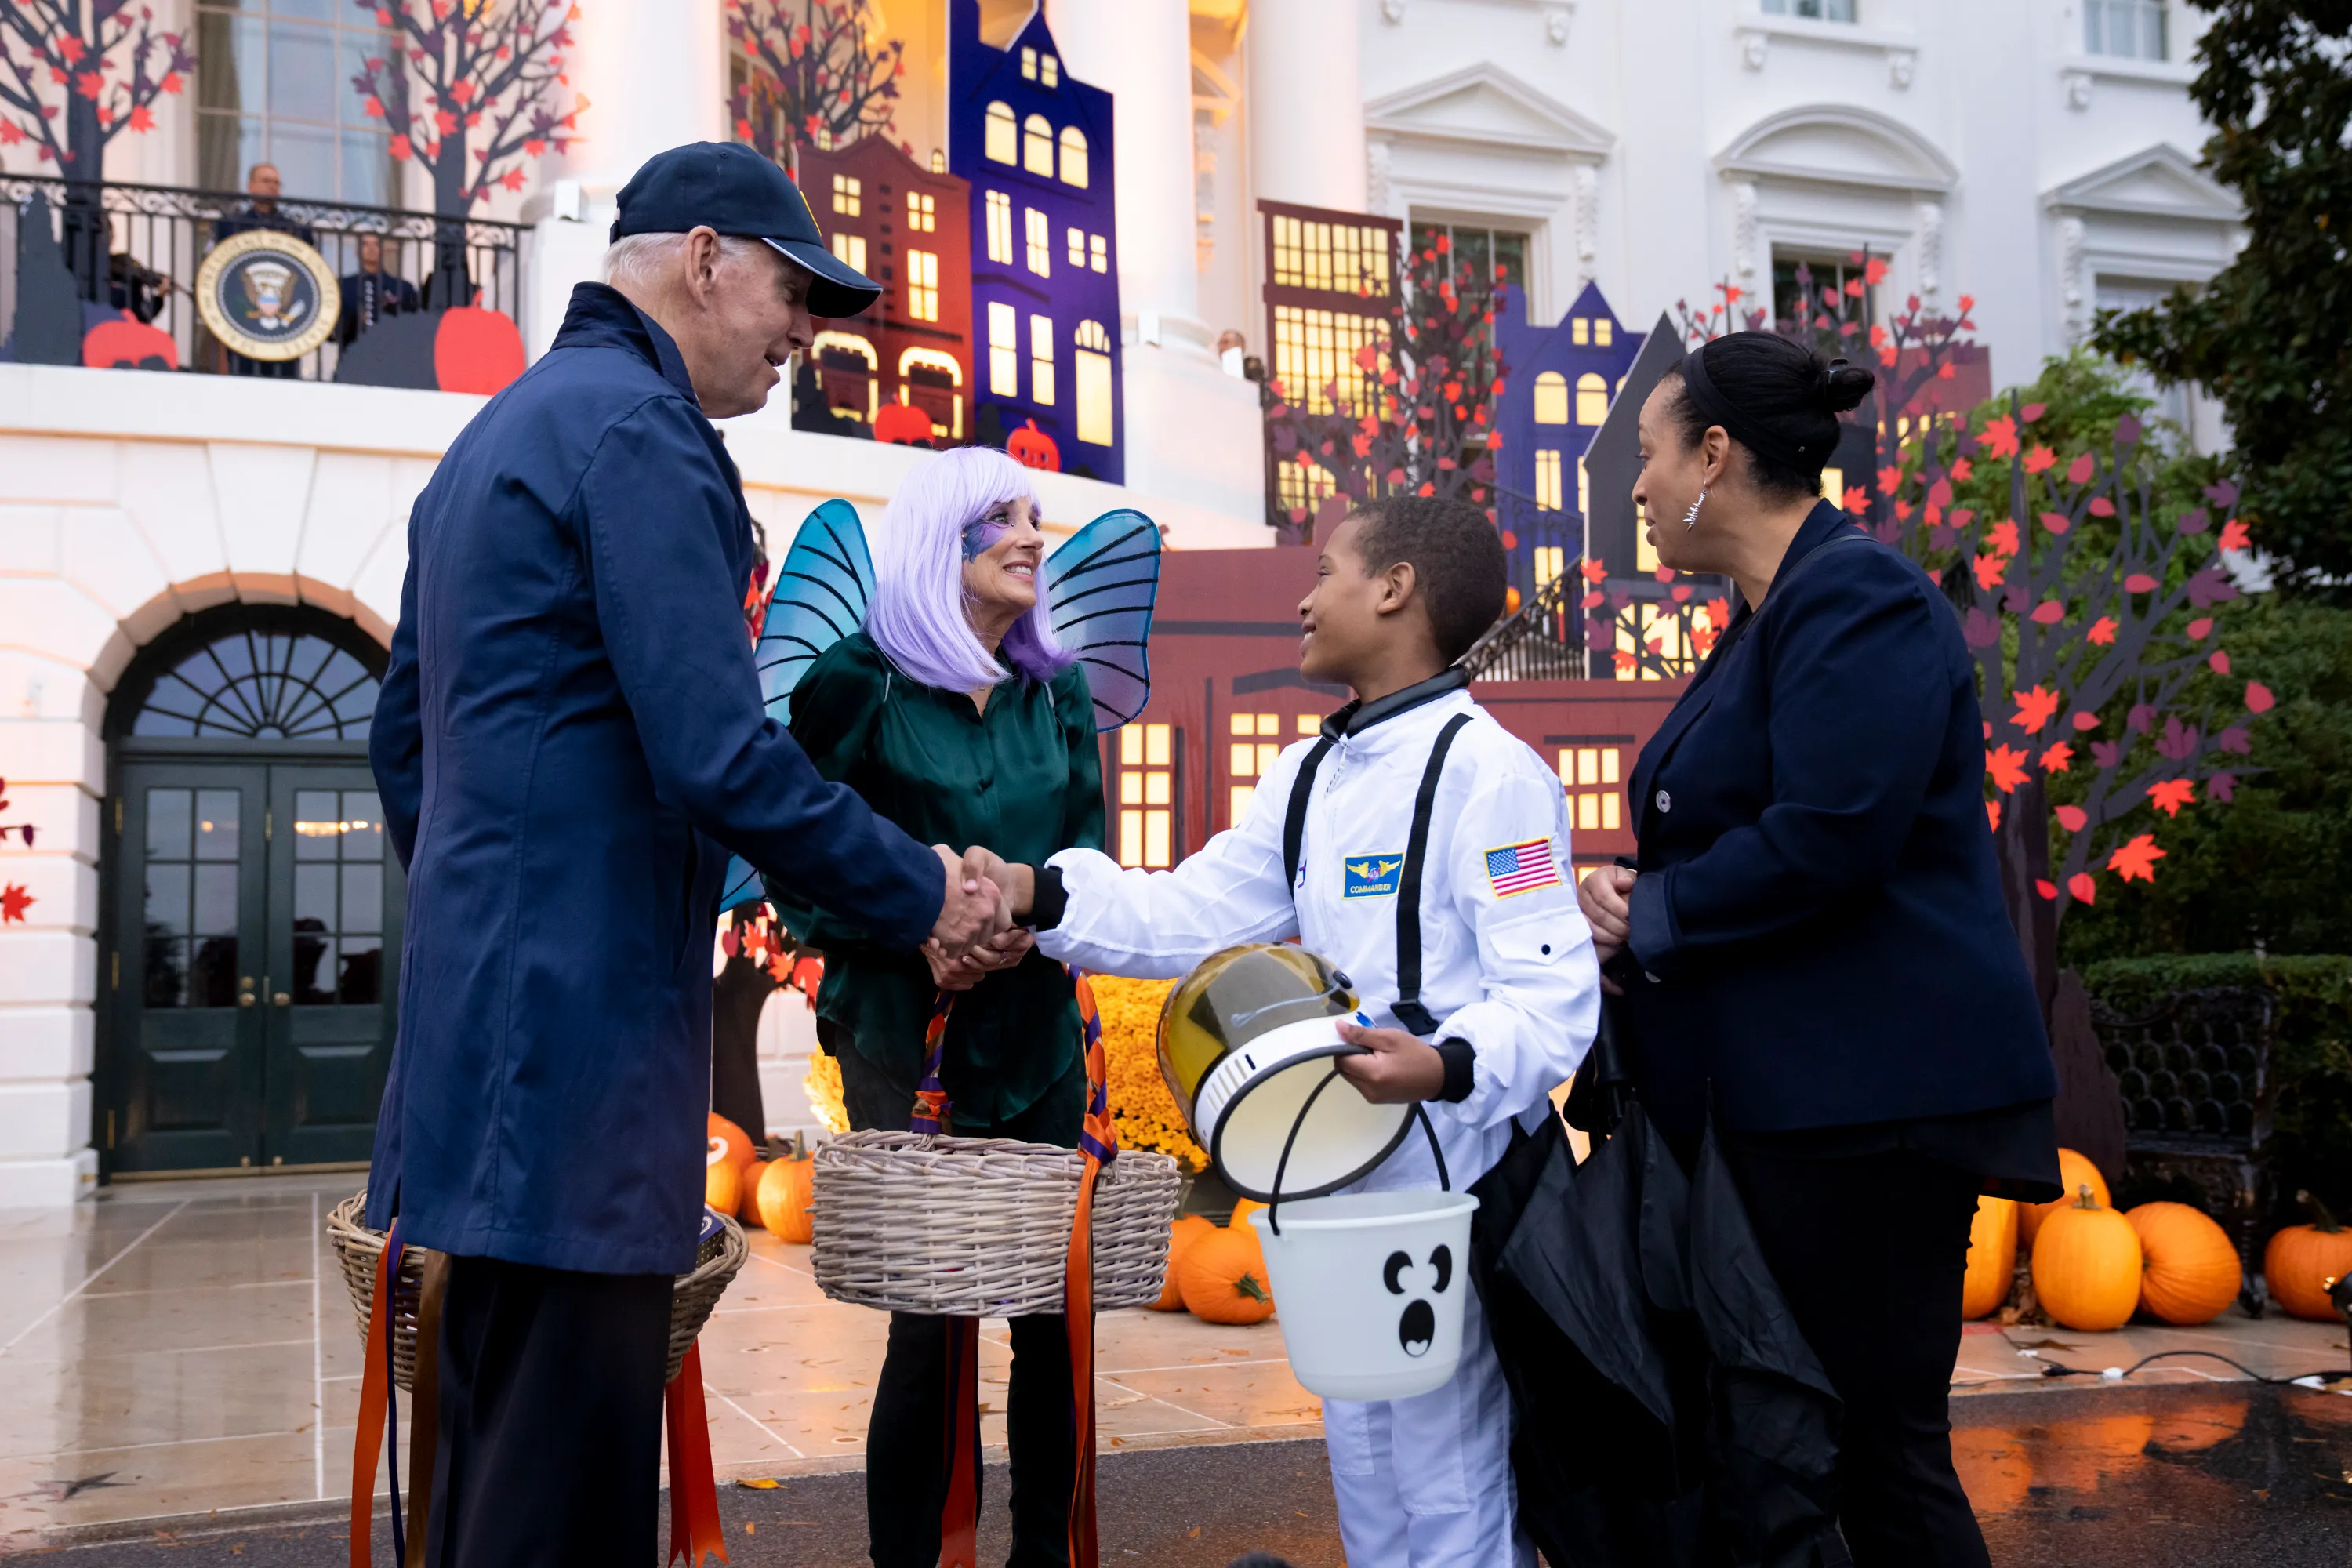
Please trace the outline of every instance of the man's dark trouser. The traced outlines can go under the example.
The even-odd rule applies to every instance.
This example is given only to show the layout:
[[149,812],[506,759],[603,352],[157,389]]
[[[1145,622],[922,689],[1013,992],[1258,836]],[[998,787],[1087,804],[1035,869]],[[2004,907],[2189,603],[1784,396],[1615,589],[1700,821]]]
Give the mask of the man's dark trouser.
[[[870,1552],[876,1568],[936,1568],[940,1553],[940,1518],[950,1481],[947,1392],[948,1319],[894,1311],[870,1417],[866,1468]],[[1066,1319],[1055,1313],[1011,1319],[1013,1354],[1006,1413],[1012,1476],[1013,1542],[1007,1568],[1059,1568],[1067,1563],[1067,1515],[1076,1457]],[[855,1129],[906,1130],[915,1090],[866,1060],[845,1036],[835,1041],[843,1073],[845,1108]],[[1049,1089],[1038,1103],[997,1124],[953,1124],[958,1136],[1006,1138],[1073,1146],[1084,1116],[1084,1071]]]
[[1840,1524],[1857,1568],[1988,1568],[1989,1554],[1950,1458],[1948,1384],[1959,1342],[1961,1289],[1979,1179],[1957,1168],[1901,1150],[1851,1158],[1780,1157],[1734,1150],[1726,1152],[1757,1237],[1790,1310],[1844,1403],[1838,1480]]
[[455,1257],[443,1309],[439,1362],[439,1442],[432,1481],[430,1568],[641,1568],[656,1561],[663,1403],[673,1279],[667,1275],[614,1275],[556,1270],[487,1258]]

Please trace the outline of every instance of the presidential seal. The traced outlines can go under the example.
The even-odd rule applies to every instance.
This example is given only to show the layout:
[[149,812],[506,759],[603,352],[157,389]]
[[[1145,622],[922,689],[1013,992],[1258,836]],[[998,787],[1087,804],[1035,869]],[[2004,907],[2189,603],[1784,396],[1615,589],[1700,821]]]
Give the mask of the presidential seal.
[[253,360],[278,362],[294,360],[318,347],[333,331],[341,306],[338,280],[323,257],[311,246],[289,234],[257,228],[239,233],[214,247],[199,268],[194,289],[200,316],[215,337],[234,352]]

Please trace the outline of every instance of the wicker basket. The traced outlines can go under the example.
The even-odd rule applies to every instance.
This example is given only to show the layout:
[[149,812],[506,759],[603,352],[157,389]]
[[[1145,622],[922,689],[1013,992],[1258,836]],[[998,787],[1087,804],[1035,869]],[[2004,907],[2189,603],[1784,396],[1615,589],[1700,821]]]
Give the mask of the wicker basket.
[[[695,1270],[676,1279],[666,1383],[677,1376],[681,1362],[722,1294],[748,1258],[749,1248],[740,1224],[729,1216],[719,1233],[701,1244]],[[365,1188],[331,1210],[325,1225],[341,1264],[363,1345],[367,1335],[377,1265],[384,1246],[383,1234],[368,1228],[364,1224]],[[389,1320],[394,1382],[403,1391],[412,1388],[415,1356],[416,1313],[427,1249],[404,1247],[398,1278],[394,1281]]]
[[[815,1152],[814,1174],[814,1269],[820,1287],[833,1299],[885,1310],[960,1316],[1013,1316],[1061,1312],[1082,1160],[1075,1150],[1021,1142],[865,1131],[835,1138]],[[1162,1292],[1180,1190],[1177,1163],[1166,1154],[1124,1150],[1097,1177],[1093,1211],[1094,1301],[1097,1310],[1149,1305]]]

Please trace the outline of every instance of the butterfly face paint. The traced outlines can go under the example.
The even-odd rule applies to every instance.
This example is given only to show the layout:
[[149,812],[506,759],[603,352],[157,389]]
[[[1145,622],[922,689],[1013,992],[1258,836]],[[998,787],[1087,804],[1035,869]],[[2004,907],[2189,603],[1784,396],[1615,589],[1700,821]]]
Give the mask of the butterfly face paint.
[[962,531],[963,559],[967,562],[976,560],[996,545],[1012,529],[1013,525],[1009,513],[1009,504],[999,504],[981,518],[966,524]]

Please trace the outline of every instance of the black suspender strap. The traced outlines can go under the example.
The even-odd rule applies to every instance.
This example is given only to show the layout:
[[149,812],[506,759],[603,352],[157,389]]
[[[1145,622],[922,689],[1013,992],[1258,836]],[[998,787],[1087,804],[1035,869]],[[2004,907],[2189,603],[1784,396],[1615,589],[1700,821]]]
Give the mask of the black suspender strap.
[[1425,1037],[1435,1031],[1438,1024],[1421,1003],[1422,963],[1421,888],[1435,796],[1448,751],[1461,730],[1471,722],[1472,715],[1465,713],[1451,718],[1437,736],[1417,792],[1407,848],[1397,895],[1397,981],[1399,995],[1391,1012],[1415,1036]]
[[1314,780],[1324,758],[1335,742],[1328,734],[1318,740],[1302,762],[1288,801],[1284,833],[1283,847],[1287,887],[1296,896],[1307,816]]

